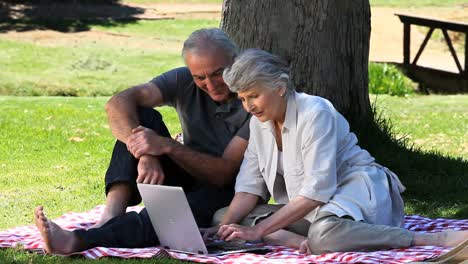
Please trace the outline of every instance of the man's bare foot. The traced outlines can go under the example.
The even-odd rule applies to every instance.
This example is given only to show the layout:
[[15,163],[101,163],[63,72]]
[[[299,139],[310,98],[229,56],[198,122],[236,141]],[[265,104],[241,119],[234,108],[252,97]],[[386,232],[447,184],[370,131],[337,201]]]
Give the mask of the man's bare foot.
[[433,246],[450,247],[454,247],[462,243],[468,239],[468,231],[444,230],[446,231],[435,233],[414,233],[413,246]]
[[59,226],[47,218],[44,213],[42,205],[35,208],[34,214],[36,226],[40,232],[45,244],[45,251],[50,254],[62,255],[66,255],[83,250],[84,250],[83,246],[78,237],[72,232],[63,229]]
[[100,219],[96,224],[91,227],[94,228],[98,228],[105,224],[106,222],[115,217],[123,215],[126,211],[127,206],[130,199],[130,186],[126,183],[114,183],[111,187],[107,195],[106,200],[106,205],[103,213]]

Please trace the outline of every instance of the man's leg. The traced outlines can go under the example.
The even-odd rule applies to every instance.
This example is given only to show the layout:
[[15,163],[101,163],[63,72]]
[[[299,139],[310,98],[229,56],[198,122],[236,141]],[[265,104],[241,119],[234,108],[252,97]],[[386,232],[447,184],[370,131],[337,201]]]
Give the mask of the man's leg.
[[42,206],[38,206],[35,211],[35,219],[36,225],[42,236],[45,243],[45,251],[50,254],[65,255],[81,251],[98,246],[109,247],[122,247],[133,248],[155,246],[159,243],[146,210],[145,208],[139,213],[133,212],[125,213],[124,215],[116,217],[110,220],[101,227],[87,230],[81,229],[70,231],[63,229],[45,216]]
[[[106,193],[106,206],[100,220],[94,227],[99,227],[112,218],[124,214],[128,205],[135,205],[141,202],[141,198],[138,192],[135,181],[138,175],[137,168],[138,162],[128,150],[126,146],[123,142],[117,141],[114,147],[109,167],[105,175]],[[152,129],[162,136],[171,137],[163,121],[162,117],[157,111],[151,108],[139,108],[138,111],[141,125]],[[161,157],[161,165],[168,157]]]
[[203,228],[210,227],[212,222],[213,216],[218,209],[225,207],[229,205],[233,197],[234,193],[234,187],[216,188],[208,186],[198,185],[199,186],[194,186],[192,190],[186,192],[187,199],[195,219],[199,228]]
[[[45,216],[42,206],[36,208],[35,213],[35,217],[36,225],[42,235],[47,253],[65,255],[99,246],[108,247],[125,247],[132,248],[156,246],[159,242],[145,208],[139,213],[129,212],[111,219],[100,227],[92,228],[88,230],[84,229],[69,231],[63,229]],[[233,194],[232,189],[218,189],[206,187],[190,188],[187,184],[183,190],[188,190],[186,194],[189,204],[197,222],[200,227],[208,227],[210,223],[212,216],[217,209],[227,205],[231,201]],[[182,183],[187,183],[183,179]]]

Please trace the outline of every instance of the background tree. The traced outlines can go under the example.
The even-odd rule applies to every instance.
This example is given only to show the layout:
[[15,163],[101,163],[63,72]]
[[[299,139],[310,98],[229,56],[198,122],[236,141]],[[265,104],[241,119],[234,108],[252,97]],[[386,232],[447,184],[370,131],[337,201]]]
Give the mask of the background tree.
[[392,127],[392,123],[379,116],[374,116],[370,105],[368,91],[368,60],[370,33],[370,8],[368,0],[224,0],[221,27],[243,48],[261,48],[281,56],[289,62],[292,77],[297,89],[307,93],[324,97],[330,100],[340,112],[347,117],[359,139],[359,145],[370,152],[377,160],[397,173],[407,188],[404,196],[407,203],[407,212],[416,212],[430,209],[436,215],[443,215],[447,208],[456,208],[450,213],[452,217],[466,217],[468,213],[468,205],[466,197],[466,170],[468,163],[460,158],[445,157],[435,152],[423,152],[415,148],[403,138],[398,139]]
[[242,48],[260,48],[281,56],[289,62],[292,77],[297,89],[313,95],[318,95],[330,100],[341,113],[351,120],[359,120],[366,119],[371,112],[368,91],[368,63],[370,32],[370,8],[368,0],[272,0],[268,1],[258,0],[224,0],[221,26],[235,41]]

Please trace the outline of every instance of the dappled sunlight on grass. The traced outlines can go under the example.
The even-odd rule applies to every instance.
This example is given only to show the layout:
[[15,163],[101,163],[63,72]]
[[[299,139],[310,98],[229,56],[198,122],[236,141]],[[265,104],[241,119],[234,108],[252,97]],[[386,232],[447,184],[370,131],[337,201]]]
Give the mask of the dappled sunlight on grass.
[[[376,103],[377,107],[384,116],[392,121],[397,138],[404,138],[408,139],[410,144],[427,151],[436,151],[447,155],[460,157],[468,159],[468,143],[466,139],[468,135],[468,95],[442,95],[420,96],[416,95],[403,99],[398,99],[393,97],[382,95],[378,95]],[[375,97],[371,95],[371,101]]]
[[[32,222],[30,213],[34,207],[39,204],[47,205],[52,217],[58,216],[66,211],[84,211],[104,202],[104,175],[109,162],[114,140],[109,129],[104,109],[104,105],[108,98],[36,97],[0,97],[0,157],[0,167],[2,172],[0,176],[0,212],[6,217],[0,217],[0,229],[20,224],[27,224]],[[174,135],[181,131],[177,116],[172,108],[165,107],[158,108],[165,118],[170,133]]]

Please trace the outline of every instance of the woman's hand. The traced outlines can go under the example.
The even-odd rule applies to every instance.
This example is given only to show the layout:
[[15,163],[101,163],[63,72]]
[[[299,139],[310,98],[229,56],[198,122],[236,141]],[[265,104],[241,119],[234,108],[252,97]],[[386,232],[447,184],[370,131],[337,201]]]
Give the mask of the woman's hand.
[[200,232],[202,233],[203,239],[203,240],[207,241],[205,240],[212,238],[217,238],[217,233],[219,229],[219,226],[212,226],[214,227],[204,228],[200,228]]
[[236,224],[230,224],[228,225],[222,225],[219,229],[217,234],[219,238],[227,241],[235,240],[237,240],[257,241],[261,239],[261,234],[259,229],[254,226],[252,227],[244,226]]

